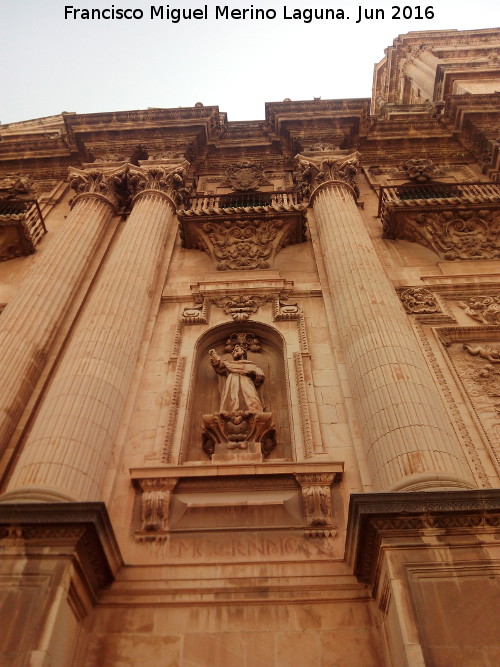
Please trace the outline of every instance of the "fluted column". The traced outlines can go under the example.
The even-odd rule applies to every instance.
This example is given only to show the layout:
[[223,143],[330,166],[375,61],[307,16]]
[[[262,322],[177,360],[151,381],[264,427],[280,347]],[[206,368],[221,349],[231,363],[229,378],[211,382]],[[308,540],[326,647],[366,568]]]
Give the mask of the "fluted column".
[[97,280],[92,294],[79,320],[29,436],[3,501],[52,501],[65,500],[88,501],[101,499],[101,488],[115,440],[134,369],[162,259],[167,235],[175,213],[174,197],[183,183],[183,168],[167,172],[160,168],[146,170],[129,167],[128,184],[140,190],[124,228]]
[[473,478],[422,353],[393,288],[379,262],[355,202],[355,195],[352,185],[356,159],[355,153],[350,159],[324,159],[319,162],[299,156],[299,160],[311,198],[323,253],[337,327],[341,339],[367,460],[375,489],[387,491],[419,489],[469,488],[474,485]]
[[115,212],[114,205],[116,201],[109,176],[111,172],[93,169],[88,171],[70,170],[71,185],[78,193],[71,210],[63,226],[40,257],[36,258],[32,269],[0,317],[0,450],[6,447],[10,439],[44,367],[48,353],[66,312],[80,285],[88,264],[100,243],[104,232]]

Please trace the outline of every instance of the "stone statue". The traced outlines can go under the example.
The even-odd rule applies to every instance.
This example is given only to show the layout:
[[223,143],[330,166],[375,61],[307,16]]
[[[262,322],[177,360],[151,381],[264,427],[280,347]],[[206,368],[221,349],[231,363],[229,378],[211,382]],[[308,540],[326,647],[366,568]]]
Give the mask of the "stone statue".
[[266,411],[259,389],[265,380],[264,372],[257,364],[247,359],[247,346],[253,351],[260,351],[260,341],[252,334],[241,332],[231,335],[226,342],[225,350],[232,355],[222,359],[213,348],[209,350],[210,363],[219,377],[220,404],[216,413],[202,415],[202,448],[213,462],[236,463],[244,461],[250,463],[258,463],[264,460],[276,445],[276,433],[272,413]]
[[264,413],[264,408],[257,388],[263,383],[265,378],[264,373],[254,362],[248,361],[246,351],[241,345],[236,344],[231,352],[233,360],[222,360],[213,349],[209,350],[210,360],[215,371],[220,375],[226,377],[222,391],[219,412],[247,411],[253,413]]

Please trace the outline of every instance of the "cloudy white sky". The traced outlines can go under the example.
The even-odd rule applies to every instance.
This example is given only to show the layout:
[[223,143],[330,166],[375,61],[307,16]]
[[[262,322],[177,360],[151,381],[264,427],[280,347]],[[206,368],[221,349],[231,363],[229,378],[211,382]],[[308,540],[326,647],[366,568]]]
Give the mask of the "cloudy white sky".
[[[7,123],[69,111],[81,113],[157,107],[191,106],[200,101],[207,105],[216,105],[228,114],[229,120],[263,119],[265,101],[304,100],[319,96],[323,98],[370,97],[373,65],[382,59],[385,49],[398,34],[421,30],[493,28],[500,24],[500,3],[496,0],[425,0],[417,6],[418,0],[365,1],[360,6],[364,9],[383,8],[386,18],[356,23],[360,5],[352,0],[289,0],[245,2],[241,0],[207,1],[209,19],[173,22],[150,18],[150,5],[186,9],[204,8],[205,0],[174,0],[163,5],[155,0],[0,0],[0,56],[2,65],[0,76],[0,122]],[[83,20],[65,19],[65,5],[77,8],[136,8],[144,11],[143,20]],[[216,5],[231,8],[263,8],[276,10],[275,20],[214,20]],[[284,7],[289,15],[310,8],[343,10],[348,19],[303,21],[284,19]],[[431,6],[435,17],[426,19],[393,19],[393,6],[410,7],[413,16]]]

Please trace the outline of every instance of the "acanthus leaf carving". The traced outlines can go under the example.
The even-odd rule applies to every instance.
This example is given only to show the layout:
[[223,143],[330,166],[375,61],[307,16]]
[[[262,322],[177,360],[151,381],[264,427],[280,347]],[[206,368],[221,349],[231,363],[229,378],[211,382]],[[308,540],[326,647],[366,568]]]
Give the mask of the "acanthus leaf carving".
[[172,495],[179,478],[147,478],[139,480],[139,485],[142,492],[141,497],[141,529],[143,532],[137,535],[137,539],[156,539],[155,533],[161,533],[168,530],[169,509]]
[[126,177],[127,169],[127,165],[122,165],[114,169],[90,168],[83,170],[72,167],[68,170],[70,187],[75,191],[76,195],[93,194],[101,196],[110,201],[114,206],[124,205],[123,188],[123,184]]
[[295,476],[301,487],[306,528],[305,534],[310,537],[325,536],[325,531],[328,531],[330,535],[334,534],[333,527],[331,488],[335,475],[331,473],[296,473]]
[[340,156],[334,153],[332,154],[325,153],[324,157],[314,158],[300,154],[296,156],[297,163],[301,173],[300,191],[303,198],[308,199],[316,187],[328,181],[339,181],[344,182],[351,186],[357,199],[359,195],[359,189],[355,181],[355,177],[358,171],[360,154],[357,151],[347,156]]
[[176,206],[189,207],[190,190],[186,186],[186,180],[189,167],[189,162],[185,160],[173,166],[165,166],[161,165],[136,167],[129,165],[129,179],[131,189],[137,194],[146,190],[157,190],[165,193],[172,199]]
[[128,206],[134,196],[145,190],[156,190],[167,194],[173,201],[176,206],[188,205],[190,192],[186,186],[186,179],[189,163],[185,160],[170,167],[156,166],[137,167],[128,163],[122,164],[113,168],[102,168],[90,167],[84,170],[71,167],[69,171],[70,187],[79,195],[87,193],[95,194],[106,198],[115,206]]

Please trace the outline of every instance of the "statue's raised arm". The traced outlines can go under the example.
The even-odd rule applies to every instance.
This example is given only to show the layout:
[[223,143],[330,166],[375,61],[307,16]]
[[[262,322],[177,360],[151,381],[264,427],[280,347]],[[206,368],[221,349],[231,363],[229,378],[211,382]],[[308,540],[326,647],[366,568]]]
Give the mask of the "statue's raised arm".
[[209,352],[210,360],[212,364],[212,365],[216,365],[220,360],[220,356],[218,355],[214,349],[210,349]]

